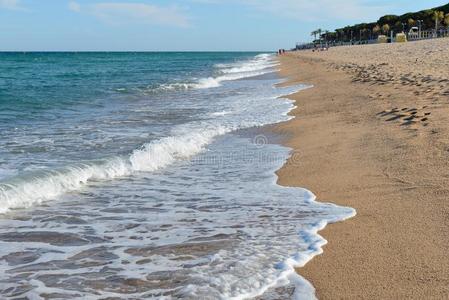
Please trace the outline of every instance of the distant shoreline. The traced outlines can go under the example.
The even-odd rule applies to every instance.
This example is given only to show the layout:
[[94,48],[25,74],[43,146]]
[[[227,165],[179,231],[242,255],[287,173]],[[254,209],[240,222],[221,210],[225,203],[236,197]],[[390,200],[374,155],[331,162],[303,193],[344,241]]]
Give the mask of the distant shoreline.
[[301,155],[301,164],[288,162],[278,172],[280,185],[301,186],[314,192],[319,200],[355,208],[358,214],[355,218],[326,227],[321,233],[330,243],[324,247],[324,253],[297,271],[314,285],[319,299],[391,299],[398,298],[421,299],[432,297],[440,299],[449,296],[449,259],[446,248],[449,243],[448,220],[449,208],[447,182],[449,135],[449,109],[447,105],[449,74],[448,39],[443,39],[405,44],[391,44],[332,48],[327,52],[304,51],[281,56],[281,75],[289,78],[289,83],[311,83],[315,87],[288,97],[296,100],[297,108],[291,113],[296,119],[274,126],[273,130],[287,137],[285,144]]
[[33,50],[29,51],[23,50],[24,51],[16,50],[0,50],[0,53],[53,53],[51,54],[58,53],[128,53],[185,53],[262,53],[274,53],[277,51],[231,51],[233,50],[227,51],[226,50],[220,51],[207,51],[209,50],[199,51],[155,51],[135,50],[137,51],[125,50],[110,51],[106,50],[85,50],[81,51],[69,50]]

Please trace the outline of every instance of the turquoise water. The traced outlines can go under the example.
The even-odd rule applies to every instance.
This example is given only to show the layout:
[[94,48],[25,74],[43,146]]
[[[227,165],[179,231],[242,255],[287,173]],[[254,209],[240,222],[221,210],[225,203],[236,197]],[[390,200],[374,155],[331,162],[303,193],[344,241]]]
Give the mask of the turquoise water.
[[[42,159],[43,166],[54,165],[62,161],[77,159],[96,158],[129,151],[155,137],[166,134],[172,125],[188,122],[190,117],[195,118],[213,107],[201,106],[195,95],[186,95],[182,92],[188,89],[219,84],[212,79],[220,76],[220,71],[213,66],[220,64],[227,64],[254,57],[254,53],[0,53],[0,139],[3,143],[0,152],[0,179],[4,173],[16,173],[36,166]],[[65,139],[61,144],[52,137],[60,134]],[[151,109],[144,112],[138,110],[143,105]],[[127,128],[119,126],[126,122]],[[210,78],[212,82],[204,81]],[[205,93],[199,97],[206,97]]]
[[241,59],[248,59],[257,54],[253,53],[124,53],[47,53],[0,53],[1,69],[0,85],[2,110],[13,102],[15,110],[19,108],[27,109],[22,113],[55,108],[65,108],[69,109],[68,105],[93,104],[101,105],[110,100],[109,97],[123,98],[116,94],[123,89],[134,94],[149,92],[164,84],[195,82],[195,78],[205,78],[215,75],[214,65],[231,63]]
[[[314,298],[314,288],[294,272],[294,267],[302,265],[321,251],[324,241],[316,232],[326,224],[352,216],[352,209],[317,203],[313,194],[305,189],[277,187],[274,173],[290,155],[289,149],[272,143],[259,127],[291,119],[287,114],[294,106],[290,100],[281,97],[308,87],[304,85],[278,89],[277,62],[272,54],[248,53],[0,53],[0,295],[7,298],[24,297],[31,299],[103,299],[107,297],[125,299],[244,299],[263,295],[267,298]],[[289,286],[295,293],[277,294],[280,286]]]

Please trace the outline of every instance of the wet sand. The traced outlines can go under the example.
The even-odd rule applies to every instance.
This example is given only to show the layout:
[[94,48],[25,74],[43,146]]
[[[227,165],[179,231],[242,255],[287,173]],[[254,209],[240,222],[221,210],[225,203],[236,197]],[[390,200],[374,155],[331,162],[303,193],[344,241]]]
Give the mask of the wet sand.
[[305,187],[314,192],[319,200],[354,207],[357,211],[357,217],[344,222],[330,225],[320,233],[330,242],[324,247],[324,253],[297,271],[316,287],[318,299],[393,299],[397,298],[422,299],[447,299],[449,292],[449,193],[449,48],[449,39],[404,44],[360,46],[332,48],[327,52],[298,51],[281,57],[281,75],[289,77],[289,84],[298,82],[313,84],[314,88],[289,96],[296,101],[297,107],[292,113],[296,118],[275,127],[274,131],[287,137],[286,145],[294,149],[294,155],[278,173],[280,185]]

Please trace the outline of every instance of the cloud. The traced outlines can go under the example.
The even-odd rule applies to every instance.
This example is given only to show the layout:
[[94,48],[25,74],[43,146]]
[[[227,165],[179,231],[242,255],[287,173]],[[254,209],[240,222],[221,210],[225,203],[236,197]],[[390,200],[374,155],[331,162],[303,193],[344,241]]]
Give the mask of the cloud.
[[24,9],[21,5],[20,0],[0,0],[0,8],[2,8],[12,10],[24,10]]
[[139,23],[150,24],[166,25],[178,27],[185,27],[189,26],[189,19],[175,6],[165,7],[141,3],[97,3],[89,6],[89,11],[94,15],[103,21],[114,24]]
[[70,1],[68,5],[69,10],[73,11],[74,12],[79,12],[81,11],[81,7],[80,4],[74,1]]

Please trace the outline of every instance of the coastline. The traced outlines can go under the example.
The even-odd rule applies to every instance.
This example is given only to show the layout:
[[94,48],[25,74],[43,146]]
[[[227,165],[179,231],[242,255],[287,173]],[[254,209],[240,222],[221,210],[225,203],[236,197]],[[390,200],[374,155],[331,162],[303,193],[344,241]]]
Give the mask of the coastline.
[[[319,233],[329,242],[322,254],[297,271],[314,285],[319,299],[352,298],[443,298],[449,294],[449,260],[446,249],[448,244],[449,208],[447,183],[449,126],[447,98],[439,85],[447,76],[446,65],[427,67],[425,57],[441,57],[440,53],[413,52],[420,57],[400,55],[406,51],[415,51],[414,47],[429,47],[429,41],[404,45],[381,45],[333,48],[328,52],[299,52],[280,57],[281,76],[289,78],[286,85],[298,83],[313,84],[313,88],[289,96],[298,106],[290,113],[296,118],[269,129],[286,137],[285,146],[292,148],[295,154],[277,173],[279,177],[278,184],[286,186],[299,186],[310,190],[317,195],[318,200],[355,208],[358,215],[354,218],[330,225]],[[423,66],[416,72],[416,64],[405,64],[415,60]],[[382,58],[382,51],[388,51],[389,55]],[[431,41],[445,45],[446,41]]]
[[[3,201],[6,214],[0,220],[0,240],[5,246],[0,253],[4,289],[0,292],[7,297],[48,296],[48,287],[55,297],[87,297],[119,295],[138,297],[226,298],[239,299],[260,295],[269,299],[287,299],[292,292],[313,298],[314,288],[294,271],[320,252],[325,240],[316,234],[328,222],[334,222],[353,214],[352,210],[315,202],[312,194],[304,189],[279,187],[275,172],[288,158],[290,149],[277,143],[268,146],[263,125],[290,120],[288,114],[294,107],[292,100],[278,98],[302,90],[302,85],[283,88],[272,88],[280,81],[273,66],[277,65],[272,54],[240,54],[226,54],[221,59],[230,63],[219,65],[214,63],[211,70],[248,80],[231,80],[217,89],[202,89],[188,82],[220,81],[223,76],[186,79],[180,92],[165,93],[166,82],[151,86],[156,92],[148,98],[142,97],[144,90],[130,88],[122,96],[122,89],[115,89],[117,98],[113,110],[103,104],[107,97],[92,98],[99,110],[72,103],[74,110],[85,116],[81,127],[77,118],[68,118],[64,110],[51,111],[58,119],[67,120],[54,129],[46,123],[29,123],[28,137],[39,136],[41,143],[59,141],[61,129],[65,132],[63,146],[71,146],[72,152],[50,148],[38,151],[36,157],[43,168],[34,172],[20,169],[4,191],[0,181],[0,198],[13,201]],[[118,131],[127,133],[121,141],[120,153],[115,147],[98,148],[98,135],[82,136],[87,129],[101,129],[106,136],[116,136]],[[122,68],[125,60],[115,58],[116,53],[99,54],[114,67]],[[176,65],[168,56],[165,61],[167,74],[177,76]],[[192,54],[192,73],[204,58],[202,54]],[[22,144],[15,142],[13,148],[23,147],[23,155],[30,156],[27,140]],[[57,162],[51,165],[39,155],[50,153]],[[19,163],[24,161],[16,151],[11,151],[12,162]],[[23,131],[5,131],[13,141]],[[132,72],[130,77],[120,77],[124,87],[136,74]],[[73,271],[77,281],[68,292],[63,287],[73,282]],[[80,135],[92,148],[82,144],[78,148]],[[153,54],[149,53],[146,62],[152,67]],[[191,98],[184,90],[188,88],[196,90]],[[87,78],[79,84],[89,86],[92,81]],[[34,71],[33,53],[28,67]],[[166,106],[167,101],[175,103],[182,100],[182,104]],[[104,72],[102,67],[94,67],[95,72]],[[295,286],[276,287],[288,282]],[[245,130],[250,136],[238,138]],[[98,54],[84,58],[96,60]],[[72,62],[73,56],[69,54],[66,62]],[[129,103],[130,96],[140,99]],[[98,88],[110,91],[109,85]],[[50,92],[58,96],[58,88]],[[98,274],[94,281],[89,274]],[[57,64],[51,71],[59,72]],[[277,134],[273,134],[273,139],[282,138]],[[259,130],[260,136],[250,133]],[[181,85],[174,79],[173,86]],[[147,136],[148,129],[155,132]],[[135,58],[131,53],[131,65]]]

